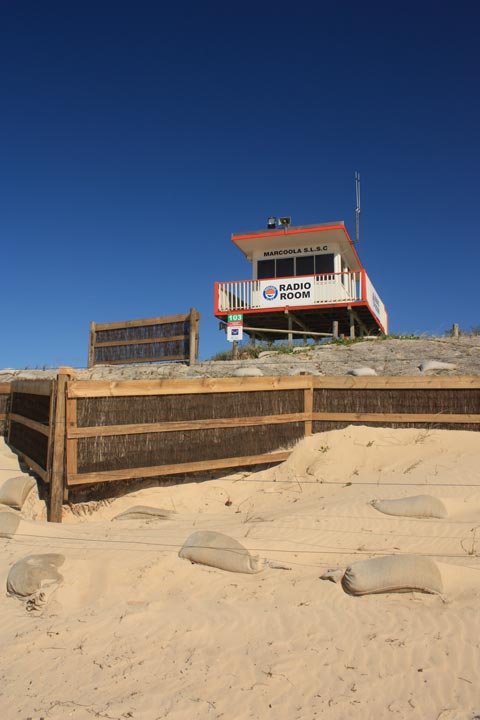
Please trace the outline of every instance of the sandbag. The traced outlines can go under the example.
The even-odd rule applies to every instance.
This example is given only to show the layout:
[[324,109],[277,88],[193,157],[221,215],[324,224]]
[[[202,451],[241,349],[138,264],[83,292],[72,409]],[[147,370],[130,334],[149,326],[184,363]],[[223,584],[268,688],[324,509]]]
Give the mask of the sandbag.
[[139,519],[149,521],[168,519],[172,516],[173,512],[162,508],[158,508],[147,506],[140,506],[134,506],[113,517],[111,521]]
[[390,556],[377,557],[355,563],[346,568],[342,581],[344,591],[353,595],[361,595],[378,593],[418,591],[428,593],[440,593],[444,590],[440,572],[435,562],[428,558],[412,555],[388,555]]
[[38,555],[30,555],[15,563],[10,570],[7,579],[7,592],[18,597],[27,597],[32,595],[40,590],[45,586],[59,582],[63,579],[57,568],[62,565],[65,559],[63,555],[59,554],[42,554]]
[[367,367],[362,367],[351,370],[348,374],[361,377],[362,376],[376,376],[377,374],[375,370],[371,368]]
[[424,361],[418,366],[421,372],[426,372],[436,370],[455,370],[457,366],[453,363],[451,363],[433,360]]
[[427,495],[418,495],[409,497],[396,499],[374,500],[370,503],[376,510],[385,514],[396,516],[423,518],[444,518],[448,516],[447,510],[443,502],[438,498]]
[[36,482],[34,478],[28,475],[22,475],[9,478],[0,485],[0,504],[21,510],[26,499],[31,490],[36,486]]
[[6,509],[0,512],[0,537],[11,538],[15,533],[18,528],[20,521],[20,515],[12,511]]
[[260,368],[253,366],[248,367],[240,367],[234,370],[233,376],[238,377],[258,377],[263,376],[263,372]]
[[219,532],[209,531],[197,531],[190,535],[179,552],[179,557],[190,560],[195,563],[199,563],[232,572],[253,574],[259,572],[264,568],[265,564],[258,556],[253,556],[236,540]]

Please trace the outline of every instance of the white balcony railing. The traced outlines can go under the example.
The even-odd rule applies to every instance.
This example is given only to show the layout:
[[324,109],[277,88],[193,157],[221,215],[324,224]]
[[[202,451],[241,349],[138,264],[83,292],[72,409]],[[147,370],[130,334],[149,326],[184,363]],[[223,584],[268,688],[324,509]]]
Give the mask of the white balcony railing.
[[257,280],[222,282],[216,283],[216,296],[218,312],[231,312],[255,309],[306,305],[354,302],[362,299],[361,280],[361,272],[347,272],[321,275]]
[[244,310],[279,309],[290,307],[332,305],[366,301],[377,316],[384,328],[386,328],[387,316],[384,305],[376,292],[365,271],[358,271],[308,276],[255,280],[223,282],[216,283],[215,291],[216,311],[220,313],[236,313]]

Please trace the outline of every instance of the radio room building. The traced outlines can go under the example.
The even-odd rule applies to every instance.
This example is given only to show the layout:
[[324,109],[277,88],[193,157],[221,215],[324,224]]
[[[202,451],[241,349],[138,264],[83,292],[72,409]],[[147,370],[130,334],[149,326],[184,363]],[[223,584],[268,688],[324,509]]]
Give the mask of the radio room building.
[[244,325],[248,334],[272,340],[285,339],[286,333],[297,330],[335,336],[344,335],[349,337],[388,334],[388,317],[385,307],[364,268],[344,223],[340,222],[294,227],[289,225],[278,227],[271,222],[266,230],[232,235],[232,240],[252,265],[252,279],[215,283],[215,317],[226,321],[229,314],[242,313]]

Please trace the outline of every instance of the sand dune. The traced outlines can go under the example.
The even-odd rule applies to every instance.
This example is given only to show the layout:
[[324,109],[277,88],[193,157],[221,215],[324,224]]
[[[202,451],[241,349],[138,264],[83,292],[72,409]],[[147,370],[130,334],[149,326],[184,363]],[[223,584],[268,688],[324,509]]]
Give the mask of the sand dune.
[[[12,563],[31,553],[56,552],[65,555],[62,584],[48,592],[46,605],[28,613],[23,602],[3,594],[2,602],[1,704],[5,718],[170,718],[330,718],[358,717],[466,720],[480,714],[480,696],[477,676],[480,665],[480,559],[479,434],[459,431],[394,430],[352,427],[304,439],[284,464],[255,473],[239,472],[219,479],[146,489],[82,510],[66,508],[63,525],[45,524],[42,503],[32,495],[26,502],[16,535],[4,540],[0,566],[3,588]],[[445,589],[441,595],[415,593],[348,596],[340,585],[319,579],[328,568],[342,568],[361,559],[392,553],[425,555],[437,561]],[[179,559],[178,549],[192,532],[203,529],[215,530],[233,537],[252,553],[267,559],[271,565],[257,575],[231,573]],[[447,518],[405,518],[381,514],[369,503],[374,499],[409,497],[422,493],[441,498],[447,510]],[[117,514],[138,505],[169,509],[170,517],[112,521]],[[0,446],[0,480],[19,472],[17,460],[5,446]]]

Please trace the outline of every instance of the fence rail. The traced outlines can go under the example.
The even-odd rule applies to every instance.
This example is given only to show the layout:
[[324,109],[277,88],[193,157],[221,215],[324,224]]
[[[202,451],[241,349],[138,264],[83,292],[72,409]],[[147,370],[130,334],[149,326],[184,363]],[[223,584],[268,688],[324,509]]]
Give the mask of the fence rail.
[[[396,427],[429,427],[480,430],[480,376],[438,377],[329,377],[307,376],[104,381],[77,381],[70,369],[62,369],[57,378],[42,385],[32,381],[13,382],[10,387],[10,409],[7,414],[10,444],[50,487],[49,519],[61,522],[62,502],[67,498],[69,488],[103,482],[181,474],[217,469],[280,462],[287,458],[296,442],[305,436],[354,423]],[[44,454],[38,455],[40,445]]]
[[90,332],[88,362],[89,367],[99,364],[123,364],[168,361],[188,361],[192,365],[198,356],[199,330],[199,314],[193,307],[188,314],[100,324],[94,322],[90,323]]

